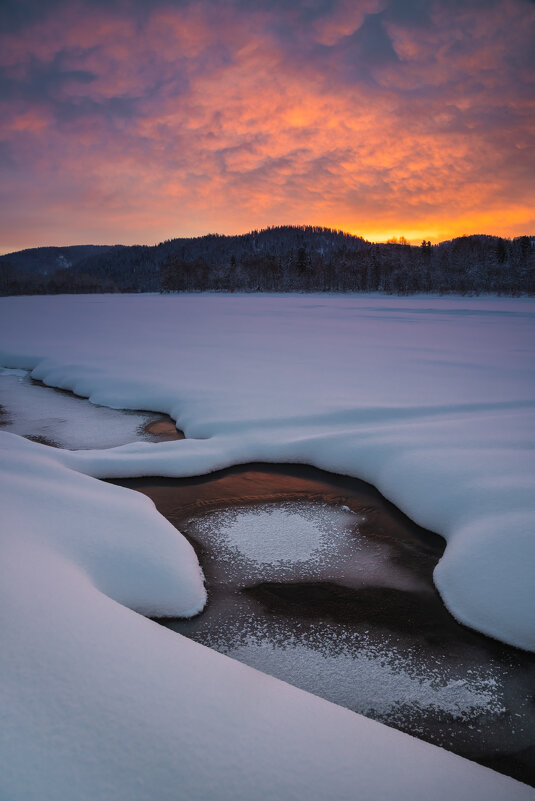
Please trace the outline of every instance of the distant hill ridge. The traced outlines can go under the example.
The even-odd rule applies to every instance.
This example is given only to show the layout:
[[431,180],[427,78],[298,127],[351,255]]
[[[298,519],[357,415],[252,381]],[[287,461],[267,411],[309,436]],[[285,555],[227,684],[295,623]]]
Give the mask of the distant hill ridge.
[[510,240],[488,235],[464,236],[432,246],[428,241],[417,247],[403,242],[373,244],[358,236],[320,226],[278,226],[234,236],[211,234],[200,237],[171,239],[154,246],[94,245],[31,248],[0,257],[0,294],[117,291],[121,292],[182,291],[381,291],[405,294],[411,292],[501,292],[507,294],[534,293],[535,238],[525,236]]
[[81,260],[109,250],[110,246],[96,245],[78,245],[61,247],[53,246],[30,248],[0,256],[0,262],[7,260],[18,269],[45,274],[51,273],[58,269],[71,267]]

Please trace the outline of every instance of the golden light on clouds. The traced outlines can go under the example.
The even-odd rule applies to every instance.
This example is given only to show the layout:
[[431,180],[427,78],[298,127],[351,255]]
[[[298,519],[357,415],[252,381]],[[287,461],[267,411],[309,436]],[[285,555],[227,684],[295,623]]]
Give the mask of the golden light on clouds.
[[307,4],[175,2],[130,5],[52,4],[48,12],[35,8],[25,24],[12,22],[0,38],[0,157],[3,169],[2,196],[6,210],[0,244],[2,252],[42,244],[73,244],[83,242],[146,242],[210,232],[237,233],[274,224],[303,223],[339,227],[378,242],[401,234],[413,241],[446,239],[465,233],[492,233],[512,236],[535,231],[533,184],[533,62],[530,35],[535,6],[527,0],[509,0],[482,11],[478,4],[430,3],[423,14],[421,2],[378,2]]

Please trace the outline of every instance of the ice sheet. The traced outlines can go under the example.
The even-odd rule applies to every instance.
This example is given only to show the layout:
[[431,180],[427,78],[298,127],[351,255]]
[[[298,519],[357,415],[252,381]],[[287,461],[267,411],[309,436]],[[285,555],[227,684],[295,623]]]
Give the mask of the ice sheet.
[[132,412],[120,413],[103,406],[96,406],[69,394],[38,385],[30,379],[27,371],[0,368],[0,404],[3,408],[2,430],[30,437],[42,438],[62,448],[76,449],[113,447],[142,439],[144,427],[154,420],[155,415]]

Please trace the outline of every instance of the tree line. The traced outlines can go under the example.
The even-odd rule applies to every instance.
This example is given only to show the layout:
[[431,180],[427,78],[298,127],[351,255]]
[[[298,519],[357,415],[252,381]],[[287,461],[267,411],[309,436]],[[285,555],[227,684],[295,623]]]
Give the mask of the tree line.
[[[408,244],[404,239],[378,244],[333,229],[303,226],[271,227],[240,236],[209,235],[204,237],[172,239],[155,246],[111,246],[75,259],[69,248],[61,250],[48,270],[25,270],[23,252],[0,258],[0,294],[48,294],[70,292],[197,292],[201,291],[244,292],[382,292],[401,295],[416,293],[457,294],[494,293],[508,295],[535,294],[535,239],[527,236],[508,239],[483,235],[464,236],[435,245],[425,240],[418,246]],[[69,268],[64,266],[68,257],[71,261]]]

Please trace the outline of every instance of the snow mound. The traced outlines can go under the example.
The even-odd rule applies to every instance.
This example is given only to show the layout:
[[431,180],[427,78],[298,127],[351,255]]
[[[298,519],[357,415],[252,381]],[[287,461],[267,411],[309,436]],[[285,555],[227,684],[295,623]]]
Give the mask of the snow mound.
[[35,570],[44,571],[53,577],[57,558],[74,564],[94,587],[116,601],[149,616],[190,616],[201,611],[207,598],[196,554],[183,536],[157,512],[152,502],[140,494],[101,482],[65,468],[54,459],[54,450],[4,432],[0,436],[0,471],[2,486],[2,550],[4,554],[14,547],[19,551],[25,547],[30,554],[38,547],[40,558],[32,561]]
[[[434,571],[434,581],[445,602],[453,612],[463,617],[464,622],[492,636],[498,627],[507,630],[509,639],[523,644],[531,650],[535,650],[535,622],[526,637],[526,623],[531,624],[533,617],[533,593],[535,558],[535,512],[526,510],[479,519],[463,528],[458,529],[445,554]],[[475,563],[479,566],[480,576],[477,582],[473,578]],[[511,586],[511,576],[515,577],[515,587]]]

